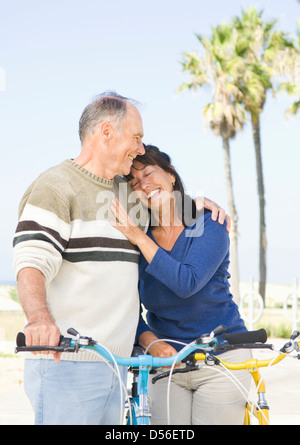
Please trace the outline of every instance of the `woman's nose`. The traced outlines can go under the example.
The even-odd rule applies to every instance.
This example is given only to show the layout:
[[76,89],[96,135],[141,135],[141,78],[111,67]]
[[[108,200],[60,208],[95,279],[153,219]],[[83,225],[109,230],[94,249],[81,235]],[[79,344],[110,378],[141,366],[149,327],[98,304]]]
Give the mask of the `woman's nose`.
[[140,181],[140,187],[142,191],[146,192],[149,187],[149,185],[147,179],[148,178],[141,178]]

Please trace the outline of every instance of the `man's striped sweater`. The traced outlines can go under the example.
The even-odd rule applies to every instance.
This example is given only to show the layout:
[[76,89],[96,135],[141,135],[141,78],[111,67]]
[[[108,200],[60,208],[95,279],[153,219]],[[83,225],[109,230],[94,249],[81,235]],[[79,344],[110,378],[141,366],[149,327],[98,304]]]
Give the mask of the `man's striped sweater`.
[[[19,220],[14,239],[14,264],[16,275],[23,268],[32,267],[41,271],[46,278],[48,307],[63,336],[69,327],[75,327],[82,335],[91,336],[119,356],[127,356],[131,354],[139,315],[138,275],[139,250],[125,238],[123,234],[111,225],[110,221],[113,217],[110,211],[111,201],[117,196],[144,230],[146,225],[147,213],[137,201],[128,184],[118,177],[113,180],[104,179],[92,174],[71,160],[67,160],[41,174],[26,191],[21,201],[19,212]],[[74,354],[64,354],[62,359],[95,360],[95,356],[86,352],[74,356]]]

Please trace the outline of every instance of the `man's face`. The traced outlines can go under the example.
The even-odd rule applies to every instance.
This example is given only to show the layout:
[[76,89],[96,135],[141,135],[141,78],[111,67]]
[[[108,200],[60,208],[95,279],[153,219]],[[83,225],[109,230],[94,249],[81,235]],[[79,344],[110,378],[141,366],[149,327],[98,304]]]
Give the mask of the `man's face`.
[[122,128],[119,134],[116,131],[111,143],[111,158],[112,166],[115,172],[115,175],[125,175],[129,174],[133,161],[137,155],[143,155],[145,152],[142,142],[143,134],[143,126],[141,117],[139,112],[133,105],[129,104],[128,107],[128,112],[122,123]]

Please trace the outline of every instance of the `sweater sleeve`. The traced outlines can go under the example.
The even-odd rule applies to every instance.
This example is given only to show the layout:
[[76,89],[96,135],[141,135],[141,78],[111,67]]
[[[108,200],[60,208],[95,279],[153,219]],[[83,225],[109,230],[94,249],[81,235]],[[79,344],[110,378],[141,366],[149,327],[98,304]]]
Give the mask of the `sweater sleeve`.
[[60,267],[62,260],[62,253],[66,247],[69,237],[70,225],[67,221],[67,215],[69,212],[65,203],[57,193],[49,188],[41,188],[37,187],[28,194],[23,197],[20,206],[20,216],[13,241],[14,253],[14,266],[16,277],[20,270],[26,267],[36,268],[42,272],[46,279],[47,284],[54,278]]
[[205,218],[205,225],[202,235],[193,238],[187,253],[182,261],[175,259],[167,252],[160,248],[158,250],[150,264],[146,267],[146,272],[150,274],[174,292],[178,296],[182,298],[188,298],[204,287],[216,272],[220,266],[228,252],[229,248],[229,237],[227,232],[225,226],[211,220],[210,215]]

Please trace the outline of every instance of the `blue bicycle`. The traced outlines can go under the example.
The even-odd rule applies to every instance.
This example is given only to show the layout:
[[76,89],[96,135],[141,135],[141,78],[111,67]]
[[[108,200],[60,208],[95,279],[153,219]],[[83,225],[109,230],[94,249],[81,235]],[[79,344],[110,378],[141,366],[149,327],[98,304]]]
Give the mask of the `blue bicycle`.
[[[89,337],[81,336],[75,329],[71,328],[67,331],[73,338],[61,337],[60,343],[58,347],[40,346],[26,346],[25,341],[25,337],[23,333],[19,333],[17,337],[17,342],[16,353],[25,351],[38,352],[46,351],[67,352],[77,353],[79,349],[90,350],[100,354],[107,363],[128,367],[133,374],[132,391],[131,396],[127,396],[127,408],[126,421],[128,425],[150,425],[151,413],[151,402],[148,392],[148,381],[150,372],[154,372],[157,367],[170,367],[167,371],[153,378],[156,379],[165,377],[177,372],[188,372],[199,369],[195,363],[193,357],[193,353],[199,352],[204,353],[208,361],[213,357],[211,353],[217,351],[223,351],[241,348],[271,348],[272,345],[263,344],[266,342],[266,332],[262,329],[256,331],[237,333],[239,334],[228,334],[224,333],[226,329],[224,326],[219,326],[210,333],[202,335],[193,342],[183,347],[183,349],[174,356],[166,358],[153,357],[147,354],[140,348],[135,348],[131,357],[124,358],[113,355],[109,350]],[[186,367],[175,369],[175,365],[180,362],[186,363]],[[124,392],[120,390],[121,403],[123,407],[122,393]],[[222,335],[218,340],[216,336],[222,333]],[[120,419],[120,423],[123,424],[123,419]],[[119,375],[120,383],[121,385],[121,379]],[[126,395],[127,390],[124,388]]]

